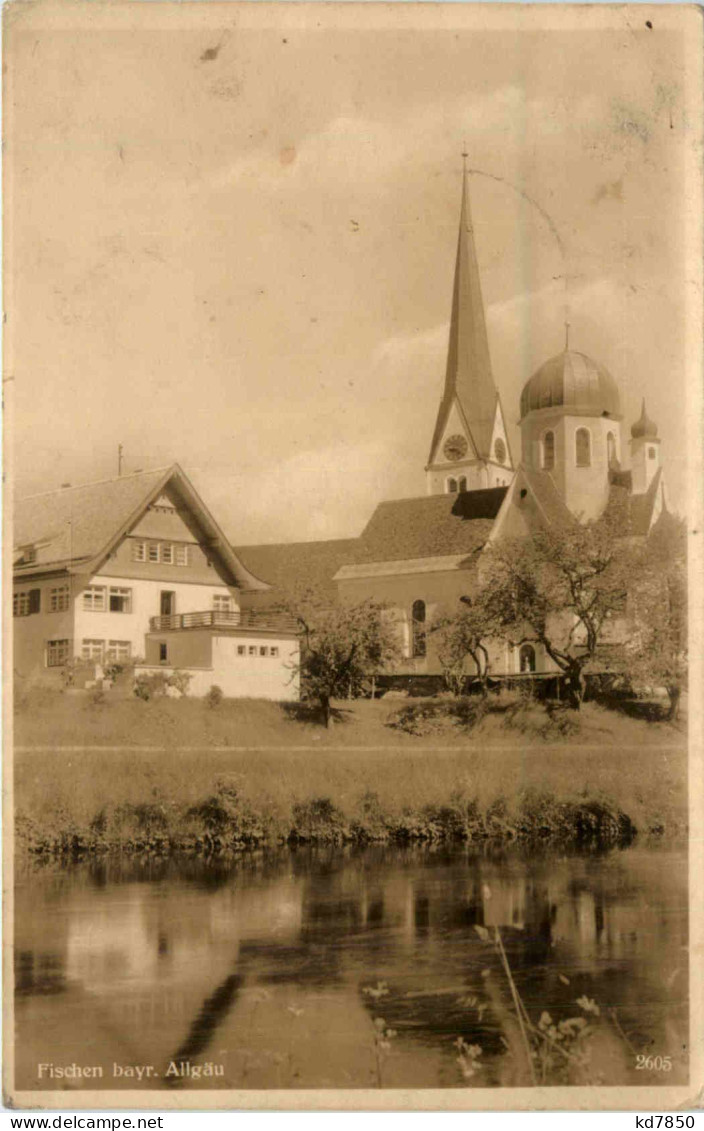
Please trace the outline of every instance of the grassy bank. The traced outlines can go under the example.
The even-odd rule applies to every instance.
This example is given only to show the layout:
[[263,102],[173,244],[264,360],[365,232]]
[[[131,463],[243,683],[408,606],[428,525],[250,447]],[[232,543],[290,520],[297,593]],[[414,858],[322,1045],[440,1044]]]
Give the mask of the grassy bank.
[[[589,703],[578,718],[550,715],[537,703],[497,711],[480,720],[430,711],[428,701],[343,704],[343,720],[329,732],[271,703],[230,702],[214,710],[193,701],[116,701],[102,706],[57,695],[45,712],[20,710],[16,724],[15,803],[20,842],[33,850],[58,851],[109,849],[223,851],[267,840],[329,841],[554,838],[558,840],[613,841],[638,833],[678,833],[686,826],[686,757],[682,734],[667,725],[626,718]],[[121,749],[60,750],[55,747],[88,744]],[[225,745],[260,749],[217,749]],[[45,744],[50,750],[22,749]]]

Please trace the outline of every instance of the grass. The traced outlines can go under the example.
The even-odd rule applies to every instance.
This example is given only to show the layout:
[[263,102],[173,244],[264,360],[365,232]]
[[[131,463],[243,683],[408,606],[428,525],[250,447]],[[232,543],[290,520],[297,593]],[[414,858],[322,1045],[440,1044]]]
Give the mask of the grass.
[[579,714],[563,709],[547,711],[542,704],[509,694],[490,698],[491,712],[475,722],[476,700],[429,699],[340,701],[335,704],[336,724],[326,732],[315,713],[307,704],[285,704],[253,699],[225,700],[213,709],[202,700],[161,698],[145,702],[134,697],[111,699],[109,691],[102,699],[83,693],[70,694],[39,688],[18,697],[14,739],[18,746],[153,746],[171,749],[192,746],[217,749],[224,746],[293,748],[315,746],[336,748],[393,746],[414,749],[425,743],[462,747],[472,744],[513,745],[517,742],[541,745],[551,741],[622,746],[663,745],[684,742],[684,733],[666,722],[641,720],[588,702]]
[[[580,715],[548,712],[540,704],[511,701],[470,724],[461,712],[430,717],[430,731],[423,731],[425,715],[410,720],[411,731],[397,724],[414,702],[382,701],[339,704],[343,720],[328,732],[305,715],[305,709],[257,701],[226,701],[214,709],[193,700],[118,700],[98,703],[56,693],[33,692],[29,702],[20,704],[15,727],[15,807],[20,837],[30,848],[58,849],[118,846],[161,850],[185,846],[210,851],[265,840],[429,839],[520,836],[616,839],[626,832],[680,832],[687,820],[686,755],[683,734],[666,723],[647,723],[587,703]],[[59,746],[90,746],[106,749],[59,750]],[[424,711],[433,701],[417,700]]]

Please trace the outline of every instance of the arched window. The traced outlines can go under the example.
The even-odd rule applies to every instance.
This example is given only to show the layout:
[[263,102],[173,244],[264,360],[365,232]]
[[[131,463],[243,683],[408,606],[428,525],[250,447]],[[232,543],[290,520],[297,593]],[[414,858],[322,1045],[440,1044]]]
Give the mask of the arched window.
[[446,482],[446,487],[447,493],[457,493],[458,488],[457,481],[453,478],[449,478]]
[[520,649],[519,654],[519,668],[521,673],[531,673],[536,671],[536,656],[534,647],[530,644],[523,644]]
[[424,657],[426,654],[426,606],[423,600],[419,599],[413,602],[412,611],[412,657]]
[[549,470],[553,469],[555,460],[555,440],[553,431],[548,431],[543,435],[542,456],[542,466],[544,470]]
[[460,493],[467,491],[467,478],[463,476],[459,478],[458,485],[458,489]]
[[580,428],[576,430],[575,439],[576,467],[589,467],[591,464],[591,437],[588,428]]
[[615,437],[613,432],[608,432],[607,437],[607,460],[610,467],[617,459],[616,442]]
[[501,464],[505,463],[506,455],[506,446],[502,438],[496,438],[494,445],[494,449],[496,460]]

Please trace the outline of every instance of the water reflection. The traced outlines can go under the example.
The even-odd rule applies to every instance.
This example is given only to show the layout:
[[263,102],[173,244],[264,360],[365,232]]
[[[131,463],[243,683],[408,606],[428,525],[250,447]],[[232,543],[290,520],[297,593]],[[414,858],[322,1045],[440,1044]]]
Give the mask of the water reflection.
[[[491,936],[498,927],[518,990],[535,1022],[545,1010],[559,1020],[579,1014],[578,997],[596,999],[604,1014],[590,1072],[603,1083],[673,1083],[687,1080],[687,885],[685,852],[635,847],[602,855],[544,857],[410,849],[271,851],[231,861],[171,860],[100,860],[65,868],[28,866],[19,876],[16,901],[17,1087],[271,1087],[464,1086],[454,1042],[459,1036],[482,1047],[482,1068],[473,1084],[522,1083],[510,994]],[[670,1055],[675,1068],[667,1077],[644,1078],[634,1067],[637,1051]],[[56,1069],[69,1064],[99,1066],[102,1077],[56,1076]],[[398,1034],[380,1059],[375,1020],[380,1017]],[[209,1064],[219,1070],[199,1076],[190,1072]],[[128,1067],[150,1066],[138,1080]]]

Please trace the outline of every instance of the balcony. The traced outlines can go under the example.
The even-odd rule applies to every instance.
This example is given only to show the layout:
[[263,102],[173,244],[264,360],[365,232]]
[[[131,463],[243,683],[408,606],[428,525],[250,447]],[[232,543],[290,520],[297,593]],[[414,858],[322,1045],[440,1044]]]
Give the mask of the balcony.
[[179,614],[154,616],[150,618],[149,625],[150,632],[182,630],[207,628],[243,630],[276,634],[299,634],[300,626],[295,617],[283,613],[249,610],[235,611],[205,610]]

